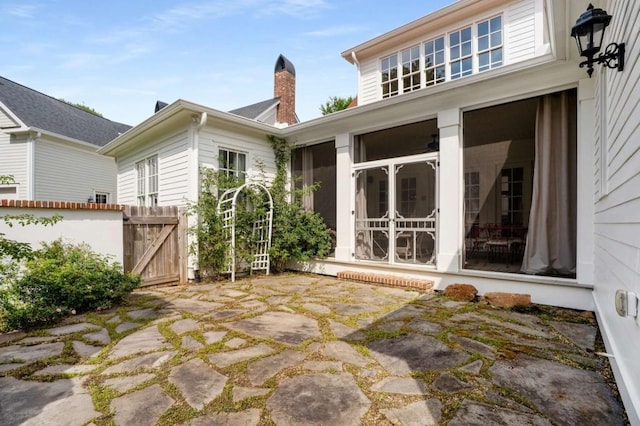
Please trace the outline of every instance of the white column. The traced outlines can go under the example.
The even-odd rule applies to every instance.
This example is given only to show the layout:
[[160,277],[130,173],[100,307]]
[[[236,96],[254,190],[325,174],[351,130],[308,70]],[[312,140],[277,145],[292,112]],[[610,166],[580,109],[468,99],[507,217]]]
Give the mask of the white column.
[[336,225],[337,239],[335,253],[335,259],[341,261],[348,261],[352,260],[351,254],[352,250],[353,222],[352,218],[353,202],[351,170],[352,161],[351,157],[350,142],[351,138],[349,134],[340,134],[335,137],[336,159]]
[[439,224],[437,232],[438,245],[437,270],[444,272],[456,272],[460,270],[461,224],[462,217],[461,200],[462,158],[461,139],[461,112],[458,108],[438,112],[438,123],[440,139],[440,146],[439,189]]
[[577,156],[577,245],[577,263],[576,278],[580,284],[594,284],[594,220],[595,216],[594,203],[594,155],[595,133],[595,79],[588,79],[579,80],[578,91]]

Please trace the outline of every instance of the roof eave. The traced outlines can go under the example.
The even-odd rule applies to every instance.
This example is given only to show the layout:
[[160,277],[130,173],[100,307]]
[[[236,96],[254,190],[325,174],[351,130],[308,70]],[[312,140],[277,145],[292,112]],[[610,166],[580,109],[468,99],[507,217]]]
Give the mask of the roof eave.
[[[436,27],[452,24],[461,19],[460,15],[465,11],[464,15],[476,13],[476,9],[489,9],[500,3],[506,3],[506,0],[460,0],[456,2],[392,30],[342,52],[341,56],[353,65],[357,59],[369,57],[374,53],[401,44],[419,36],[420,29],[428,25]],[[354,52],[357,58],[352,57]]]
[[136,126],[116,138],[98,150],[98,153],[106,155],[115,155],[115,152],[128,143],[163,122],[184,113],[193,114],[198,114],[207,113],[209,120],[216,119],[232,124],[238,125],[268,134],[279,134],[281,130],[272,126],[226,112],[221,111],[181,99],[179,99],[165,107]]

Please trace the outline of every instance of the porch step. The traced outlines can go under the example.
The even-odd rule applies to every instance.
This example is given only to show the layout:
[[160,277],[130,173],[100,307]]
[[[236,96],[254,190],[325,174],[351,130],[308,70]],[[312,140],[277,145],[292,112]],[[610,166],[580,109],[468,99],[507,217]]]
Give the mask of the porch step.
[[376,274],[367,272],[345,271],[337,272],[337,278],[374,284],[378,284],[387,286],[408,288],[425,293],[433,293],[434,281],[423,279],[417,279],[381,274]]

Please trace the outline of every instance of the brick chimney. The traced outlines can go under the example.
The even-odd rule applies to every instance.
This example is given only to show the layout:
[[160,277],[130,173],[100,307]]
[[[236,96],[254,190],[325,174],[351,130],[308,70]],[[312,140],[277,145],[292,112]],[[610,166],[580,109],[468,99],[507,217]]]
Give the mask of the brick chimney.
[[276,62],[274,72],[274,97],[278,97],[280,100],[277,113],[277,123],[290,125],[298,122],[295,110],[295,69],[293,65],[287,58],[280,54]]

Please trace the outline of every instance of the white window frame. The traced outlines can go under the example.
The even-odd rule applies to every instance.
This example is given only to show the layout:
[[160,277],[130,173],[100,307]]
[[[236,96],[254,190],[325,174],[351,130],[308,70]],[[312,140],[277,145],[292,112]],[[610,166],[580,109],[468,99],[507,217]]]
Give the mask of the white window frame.
[[[95,203],[100,204],[109,204],[111,199],[111,196],[109,192],[103,191],[94,191],[94,194],[93,199]],[[99,198],[101,198],[104,197],[104,201],[99,200]]]
[[158,155],[154,155],[135,163],[137,196],[137,205],[140,206],[154,207],[158,205],[159,180],[158,177]]
[[[446,35],[440,35],[424,42],[423,43],[424,70],[425,76],[425,85],[429,86],[441,83],[446,81],[447,65],[447,50]],[[442,45],[442,49],[437,49],[437,43],[441,41]],[[428,46],[431,46],[432,53],[427,53]],[[427,61],[432,58],[433,63]],[[431,77],[428,75],[431,70],[432,72]],[[442,73],[440,77],[439,74],[440,70]],[[437,60],[441,56],[441,61]]]
[[[401,51],[400,54],[400,59],[401,63],[400,70],[402,74],[399,89],[402,93],[406,93],[420,89],[422,86],[422,71],[421,60],[422,54],[420,44],[417,44]],[[407,79],[411,80],[409,84],[404,84]],[[417,61],[417,69],[414,69],[414,66]],[[417,84],[414,82],[417,77]]]
[[[476,51],[476,55],[478,63],[478,72],[482,72],[502,66],[504,62],[504,28],[502,15],[497,15],[481,21],[476,24],[476,37],[475,37],[477,46]],[[488,32],[486,34],[480,35],[480,26],[486,23]],[[481,57],[484,55],[488,55],[488,61],[486,65],[481,65]],[[485,36],[487,40],[486,48],[482,49],[480,45],[481,41]],[[496,19],[499,19],[500,24],[497,30],[492,26]],[[500,51],[500,60],[494,60],[494,52],[497,52]],[[494,45],[495,39],[499,36],[499,40]]]
[[[218,156],[219,160],[218,165],[218,171],[229,177],[233,176],[242,182],[246,182],[247,172],[248,153],[224,147],[220,147],[218,151]],[[231,163],[229,160],[232,154],[236,156],[235,167],[230,167]],[[239,160],[241,155],[244,159],[241,169],[240,167],[241,163]],[[225,158],[224,163],[223,162],[223,157]]]
[[[19,199],[18,198],[19,189],[17,184],[1,184],[0,187],[0,199],[15,200]],[[9,190],[13,189],[13,192],[9,191]]]
[[[474,58],[474,25],[469,25],[454,31],[448,33],[448,44],[449,62],[448,60],[449,76],[450,80],[454,80],[474,74],[473,58]],[[458,44],[452,44],[452,37],[457,34],[458,36]],[[454,64],[460,64],[460,70],[454,73]],[[463,34],[468,31],[469,35],[469,40],[463,40]],[[469,63],[470,61],[470,67],[463,70],[463,64]],[[456,47],[459,51],[454,58],[453,52]]]
[[[381,82],[380,86],[383,99],[396,96],[401,93],[400,86],[400,82],[398,58],[398,52],[380,59],[380,70]],[[390,90],[395,82],[396,87],[395,91]],[[385,72],[389,76],[385,81]],[[389,88],[385,94],[385,86]],[[395,72],[395,77],[392,77],[394,70]]]

